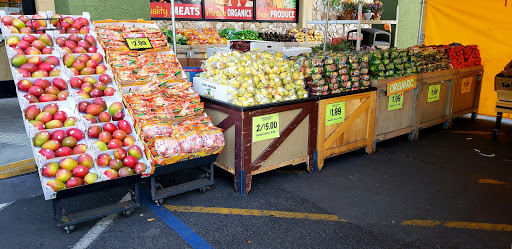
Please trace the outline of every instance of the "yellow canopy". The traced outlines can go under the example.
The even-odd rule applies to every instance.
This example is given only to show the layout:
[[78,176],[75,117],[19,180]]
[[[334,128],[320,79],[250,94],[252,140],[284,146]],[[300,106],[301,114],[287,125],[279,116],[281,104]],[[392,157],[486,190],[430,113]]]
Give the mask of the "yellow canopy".
[[[484,75],[482,83],[482,88],[478,113],[483,115],[496,116],[495,107],[497,96],[494,90],[494,79],[495,75],[502,71],[506,64],[512,60],[512,0],[493,0],[489,1],[475,0],[429,0],[426,7],[425,24],[425,44],[430,45],[447,44],[455,42],[465,45],[469,45],[474,44],[479,46],[481,56],[484,67]],[[509,116],[504,114],[504,118]]]

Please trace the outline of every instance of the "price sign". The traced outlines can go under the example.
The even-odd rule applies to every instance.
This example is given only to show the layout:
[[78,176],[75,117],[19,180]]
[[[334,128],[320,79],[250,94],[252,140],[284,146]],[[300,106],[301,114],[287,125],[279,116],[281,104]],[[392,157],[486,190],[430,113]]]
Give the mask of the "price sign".
[[326,105],[326,124],[324,125],[328,126],[330,125],[344,122],[345,116],[345,103],[344,101],[342,102],[334,103]]
[[400,109],[403,107],[403,92],[399,93],[389,96],[388,107],[388,111]]
[[430,85],[428,91],[428,97],[427,101],[428,103],[438,101],[440,98],[440,84],[436,84],[438,85]]
[[470,92],[473,78],[471,77],[467,77],[469,78],[463,78],[461,84],[461,94]]
[[151,49],[153,48],[150,42],[145,33],[125,33],[123,35],[127,43],[129,49],[132,50],[140,50]]
[[276,138],[279,137],[279,112],[274,114],[265,115],[261,116],[253,117],[253,142]]

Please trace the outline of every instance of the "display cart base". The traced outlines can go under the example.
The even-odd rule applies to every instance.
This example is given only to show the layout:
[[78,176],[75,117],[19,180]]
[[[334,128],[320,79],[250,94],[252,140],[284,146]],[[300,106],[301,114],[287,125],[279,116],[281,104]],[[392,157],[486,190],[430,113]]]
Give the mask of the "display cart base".
[[[77,224],[103,217],[113,214],[122,213],[128,217],[134,209],[140,207],[139,198],[139,183],[142,176],[139,174],[96,183],[90,185],[86,185],[76,188],[72,188],[58,191],[55,199],[52,200],[55,219],[58,227],[64,227],[67,233],[72,232]],[[126,187],[131,196],[131,200],[123,201],[116,203],[74,213],[66,213],[64,208],[62,206],[61,201],[64,199],[73,197],[93,192],[97,192],[116,187],[120,187],[122,186]],[[134,188],[128,188],[131,184]]]
[[[318,114],[317,103],[317,98],[310,98],[272,103],[261,105],[245,107],[236,106],[229,103],[202,97],[205,105],[205,112],[210,115],[214,124],[218,127],[224,129],[225,144],[224,148],[215,164],[234,175],[234,186],[238,194],[244,196],[250,191],[252,183],[252,176],[258,174],[286,166],[306,163],[308,171],[313,172],[317,170],[315,151],[317,135],[316,131]],[[264,133],[274,135],[256,139],[254,138]],[[266,121],[266,124],[273,123],[272,127],[263,125]],[[270,128],[268,131],[262,127]]]
[[[150,178],[150,191],[152,200],[158,205],[163,204],[163,199],[172,196],[197,189],[205,193],[214,183],[214,175],[213,164],[217,158],[218,154],[208,156],[179,162],[174,164],[156,167],[154,172]],[[156,177],[179,171],[189,169],[191,168],[197,168],[202,169],[205,173],[202,178],[180,184],[158,189],[156,185],[161,186]]]
[[479,104],[481,85],[484,69],[483,71],[483,66],[476,66],[478,67],[462,68],[457,70],[456,77],[452,86],[451,107],[450,118],[450,122],[455,118],[471,113],[471,118],[476,119],[477,115],[477,111]]

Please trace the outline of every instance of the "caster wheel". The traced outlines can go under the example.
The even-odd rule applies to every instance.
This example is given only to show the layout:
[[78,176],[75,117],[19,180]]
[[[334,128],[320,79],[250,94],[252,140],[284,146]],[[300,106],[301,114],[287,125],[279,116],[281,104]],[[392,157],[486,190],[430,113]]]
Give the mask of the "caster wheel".
[[163,204],[163,199],[158,199],[160,200],[155,201],[155,203],[158,207],[159,206]]
[[63,229],[65,229],[67,233],[70,233],[74,230],[75,226],[73,225],[69,225],[71,226],[67,226]]
[[494,138],[498,137],[499,133],[499,131],[495,129],[492,133],[492,135]]
[[209,186],[201,188],[198,190],[202,193],[204,193],[209,190]]
[[126,210],[128,211],[123,211],[123,216],[124,214],[127,218],[128,217],[132,214],[130,213],[134,210]]

